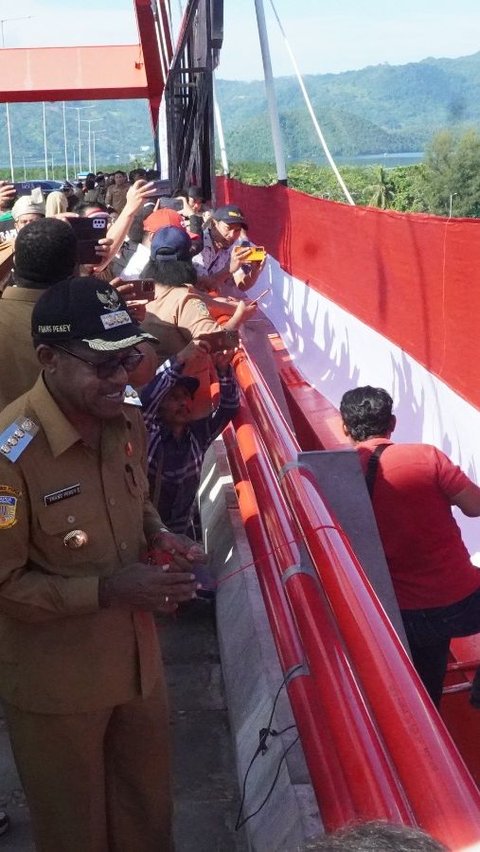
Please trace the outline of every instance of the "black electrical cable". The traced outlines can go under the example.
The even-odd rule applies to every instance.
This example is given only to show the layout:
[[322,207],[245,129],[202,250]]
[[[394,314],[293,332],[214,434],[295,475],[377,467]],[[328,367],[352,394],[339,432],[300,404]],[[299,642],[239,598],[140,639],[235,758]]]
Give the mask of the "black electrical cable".
[[244,776],[242,787],[241,801],[235,826],[235,830],[239,830],[250,818],[258,813],[268,800],[275,786],[283,760],[290,749],[298,739],[298,736],[288,747],[283,754],[272,785],[267,794],[266,798],[255,813],[251,814],[241,821],[241,817],[245,801],[247,780],[251,769],[256,759],[260,754],[264,755],[268,748],[266,743],[269,736],[277,736],[297,726],[291,725],[278,732],[271,727],[278,699],[282,690],[287,684],[296,671],[303,668],[303,664],[299,664],[289,671],[284,677],[275,697],[267,726],[259,730],[259,743],[251,759]]
[[252,818],[258,814],[267,802],[271,795],[274,789],[278,779],[282,765],[288,753],[299,740],[299,736],[297,735],[290,745],[285,749],[281,757],[272,783],[263,801],[256,810],[239,822],[237,820],[236,829],[237,831],[242,827]]

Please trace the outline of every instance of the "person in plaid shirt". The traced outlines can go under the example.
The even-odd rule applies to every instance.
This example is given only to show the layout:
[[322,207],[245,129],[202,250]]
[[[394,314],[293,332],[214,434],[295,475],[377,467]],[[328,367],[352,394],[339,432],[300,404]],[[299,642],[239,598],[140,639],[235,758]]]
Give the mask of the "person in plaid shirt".
[[219,379],[220,396],[218,405],[210,415],[197,420],[192,420],[192,399],[199,386],[199,380],[184,373],[194,362],[208,358],[209,345],[201,340],[194,340],[175,356],[162,364],[153,380],[140,393],[145,424],[149,435],[148,450],[148,471],[151,499],[169,530],[179,533],[192,533],[192,514],[199,486],[203,461],[207,449],[234,416],[239,406],[239,390],[230,363],[235,350],[216,353],[211,355]]

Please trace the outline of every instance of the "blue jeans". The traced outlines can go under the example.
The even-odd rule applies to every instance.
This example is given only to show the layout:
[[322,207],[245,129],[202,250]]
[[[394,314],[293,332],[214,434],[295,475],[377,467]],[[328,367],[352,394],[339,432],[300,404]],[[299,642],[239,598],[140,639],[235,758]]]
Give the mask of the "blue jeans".
[[415,667],[430,696],[437,707],[439,707],[447,665],[450,639],[480,633],[480,588],[465,598],[448,606],[416,610],[400,610]]

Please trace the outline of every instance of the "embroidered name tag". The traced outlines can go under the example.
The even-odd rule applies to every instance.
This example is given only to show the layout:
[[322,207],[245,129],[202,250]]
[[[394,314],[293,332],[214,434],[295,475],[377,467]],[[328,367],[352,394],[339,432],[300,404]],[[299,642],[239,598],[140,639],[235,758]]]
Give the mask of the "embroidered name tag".
[[52,493],[43,496],[44,505],[47,506],[53,504],[81,493],[80,485],[79,483],[71,485]]

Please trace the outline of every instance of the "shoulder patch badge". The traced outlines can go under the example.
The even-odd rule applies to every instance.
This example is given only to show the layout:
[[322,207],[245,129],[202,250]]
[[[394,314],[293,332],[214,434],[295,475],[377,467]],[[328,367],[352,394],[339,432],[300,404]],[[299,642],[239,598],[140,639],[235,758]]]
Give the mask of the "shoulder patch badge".
[[207,305],[203,301],[199,300],[198,305],[198,310],[201,315],[208,316],[210,315],[209,312]]
[[37,433],[39,428],[37,424],[28,417],[19,417],[8,427],[0,435],[0,454],[12,462],[17,460]]
[[140,399],[139,395],[135,389],[131,385],[127,385],[125,392],[124,403],[137,406],[142,408],[142,403]]
[[9,486],[0,484],[0,530],[6,529],[13,526],[17,521],[16,515],[18,498],[20,494]]

